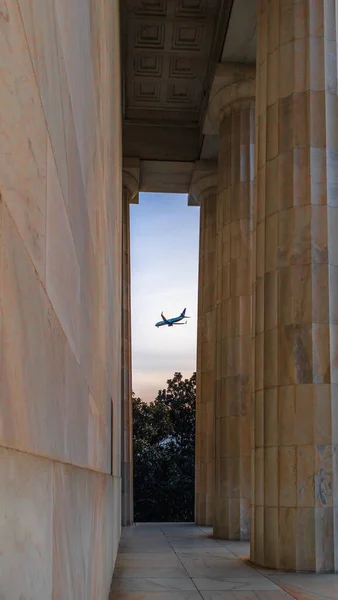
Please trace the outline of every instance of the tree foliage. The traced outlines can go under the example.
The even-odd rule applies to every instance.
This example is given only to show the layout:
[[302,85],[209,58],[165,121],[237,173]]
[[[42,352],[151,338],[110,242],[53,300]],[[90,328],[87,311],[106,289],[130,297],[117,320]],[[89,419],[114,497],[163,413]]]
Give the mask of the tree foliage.
[[175,373],[173,379],[167,380],[167,389],[160,390],[154,402],[148,404],[133,395],[134,491],[134,517],[136,522],[181,522],[194,520],[195,423],[196,377],[195,372],[190,379],[183,379],[182,373]]

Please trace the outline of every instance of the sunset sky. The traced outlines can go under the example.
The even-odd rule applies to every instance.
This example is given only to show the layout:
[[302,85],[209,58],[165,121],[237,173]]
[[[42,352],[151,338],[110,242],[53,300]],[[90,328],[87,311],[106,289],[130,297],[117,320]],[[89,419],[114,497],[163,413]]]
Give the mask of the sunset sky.
[[[175,194],[145,194],[140,194],[139,205],[131,205],[130,211],[131,249],[132,317],[133,371],[133,389],[136,395],[147,401],[154,400],[158,390],[166,387],[166,380],[172,377],[175,371],[181,371],[185,377],[189,377],[196,369],[197,298],[199,226],[199,207],[187,207],[187,196]],[[169,328],[168,327],[156,328],[155,323],[161,319],[160,315],[162,310],[167,318],[179,315],[186,306],[188,315],[192,317],[186,326]]]

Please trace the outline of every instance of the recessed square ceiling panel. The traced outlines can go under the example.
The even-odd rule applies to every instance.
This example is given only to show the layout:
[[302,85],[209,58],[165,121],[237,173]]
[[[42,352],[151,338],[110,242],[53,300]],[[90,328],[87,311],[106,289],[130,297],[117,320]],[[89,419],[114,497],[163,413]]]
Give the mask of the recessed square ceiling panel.
[[206,2],[205,0],[177,0],[176,13],[178,17],[199,18],[198,17],[202,18],[206,16],[207,11],[210,13],[213,9],[217,14],[219,3],[215,0],[210,0],[210,2]]
[[165,25],[161,23],[137,21],[134,25],[134,50],[143,49],[151,49],[164,50],[165,36]]
[[122,35],[123,46],[124,114],[124,124],[146,126],[150,137],[152,133],[151,126],[158,127],[164,126],[177,127],[182,138],[183,134],[182,125],[186,128],[195,128],[195,137],[198,138],[206,96],[210,88],[212,66],[220,60],[225,30],[232,0],[125,0],[121,3],[123,28]]
[[155,77],[157,78],[162,76],[163,64],[163,56],[149,53],[145,54],[139,54],[135,57],[134,66],[134,74],[135,78],[142,77]]
[[[163,118],[163,109],[171,111],[183,110],[190,111],[190,117],[194,113],[194,122],[197,123],[204,93],[209,85],[206,80],[207,70],[213,45],[213,38],[217,25],[217,18],[221,0],[128,0],[125,16],[127,41],[126,54],[127,69],[125,69],[126,99],[125,114],[127,119],[132,108],[133,119],[138,108],[138,119],[149,121],[149,110],[153,110],[153,119]],[[146,78],[146,83],[142,84],[141,79]],[[147,107],[147,97],[150,103]],[[174,119],[171,113],[170,120]]]
[[167,0],[141,0],[141,2],[133,2],[129,3],[131,10],[135,10],[135,15],[149,15],[162,16],[166,16],[167,12]]

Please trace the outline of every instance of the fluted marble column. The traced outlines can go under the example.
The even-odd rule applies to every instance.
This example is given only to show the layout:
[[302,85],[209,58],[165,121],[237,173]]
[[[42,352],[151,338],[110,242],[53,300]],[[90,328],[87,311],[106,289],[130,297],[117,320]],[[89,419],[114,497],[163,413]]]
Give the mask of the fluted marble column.
[[195,487],[195,522],[200,525],[213,525],[214,491],[215,449],[215,413],[214,409],[215,395],[215,348],[216,342],[215,319],[216,284],[216,207],[217,185],[217,165],[200,162],[196,166],[190,191],[196,203],[200,205],[199,279],[198,286],[198,318],[197,353],[196,410]]
[[134,161],[129,165],[130,161],[124,160],[123,179],[122,218],[122,326],[121,330],[122,346],[122,355],[121,366],[122,370],[121,385],[121,426],[122,448],[121,458],[122,490],[122,526],[128,526],[133,524],[133,451],[132,396],[132,368],[131,345],[131,286],[130,263],[130,203],[138,200],[138,167],[133,165]]
[[255,305],[254,332],[255,354],[255,406],[253,524],[251,555],[254,562],[267,567],[291,570],[330,571],[338,568],[338,490],[337,467],[338,416],[338,189],[337,44],[337,4],[333,1],[308,1],[260,0],[258,18],[257,91],[257,192],[254,211],[255,240]]
[[220,121],[220,146],[218,166],[218,190],[216,223],[217,237],[216,260],[217,266],[216,319],[217,342],[216,347],[216,452],[214,536],[223,538],[239,540],[250,539],[250,490],[251,470],[250,466],[251,400],[251,213],[253,201],[254,158],[254,113],[255,71],[250,67],[229,64],[228,72],[224,71],[225,80],[224,86],[211,100],[210,109],[211,117]]

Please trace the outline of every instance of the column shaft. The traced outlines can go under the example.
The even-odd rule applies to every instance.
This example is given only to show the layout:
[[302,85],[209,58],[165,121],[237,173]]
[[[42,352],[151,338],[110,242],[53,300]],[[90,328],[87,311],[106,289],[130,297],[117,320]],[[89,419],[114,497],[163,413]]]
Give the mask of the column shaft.
[[257,154],[256,173],[257,189],[254,212],[255,244],[254,325],[255,361],[254,466],[252,559],[261,566],[291,570],[330,571],[338,568],[337,510],[338,506],[337,468],[338,416],[338,157],[336,1],[308,1],[260,0],[258,19],[257,91]]
[[195,518],[197,525],[213,525],[215,450],[215,422],[214,411],[215,389],[215,311],[216,289],[216,193],[202,199],[200,213],[200,238],[199,261],[198,312],[197,361],[196,413],[196,481]]
[[229,108],[222,123],[220,133],[219,172],[219,192],[217,202],[217,285],[216,328],[217,333],[216,356],[216,493],[214,529],[214,536],[231,539],[250,539],[250,491],[251,345],[251,211],[253,202],[254,104],[252,100],[243,100]]
[[132,371],[131,348],[131,286],[130,263],[130,217],[129,192],[125,187],[123,193],[122,224],[122,245],[123,249],[122,256],[122,376],[121,381],[122,388],[121,392],[122,440],[122,525],[127,526],[133,524],[133,456],[132,433],[133,429],[132,422]]

